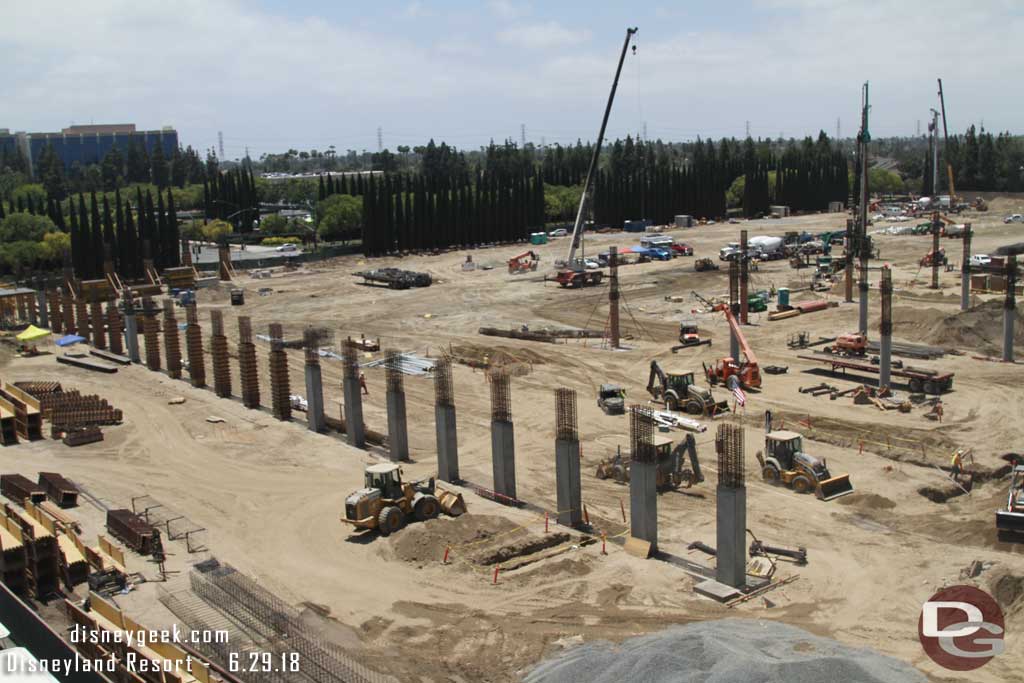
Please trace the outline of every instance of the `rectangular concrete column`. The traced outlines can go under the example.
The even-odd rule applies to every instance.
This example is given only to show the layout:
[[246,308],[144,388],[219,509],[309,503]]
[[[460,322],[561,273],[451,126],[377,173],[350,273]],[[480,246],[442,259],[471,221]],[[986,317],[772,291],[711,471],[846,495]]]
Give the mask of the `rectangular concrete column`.
[[970,279],[971,267],[970,263],[972,234],[972,224],[966,223],[963,235],[963,253],[961,269],[961,310],[966,311],[970,306]]
[[343,348],[343,392],[345,423],[348,443],[356,448],[365,448],[366,444],[365,426],[363,417],[362,402],[359,375],[358,358],[356,348],[350,343],[346,343]]
[[38,318],[39,323],[42,328],[49,329],[49,320],[48,316],[46,291],[41,288],[36,291]]
[[134,312],[127,312],[127,308],[124,318],[125,330],[125,342],[127,349],[127,355],[133,363],[141,363],[141,359],[138,340],[138,327],[137,318]]
[[735,424],[720,424],[714,441],[718,458],[718,485],[716,490],[717,504],[716,581],[735,588],[743,588],[746,584],[746,547],[745,543],[746,521],[746,500],[743,434],[742,426]]
[[580,468],[580,445],[578,440],[564,440],[558,439],[556,443],[555,450],[556,472],[557,514],[558,523],[566,526],[575,527],[579,526],[583,521],[582,510]]
[[436,439],[438,459],[438,478],[443,481],[455,483],[460,481],[457,438],[456,415],[451,367],[450,359],[443,358],[435,364],[434,374]]
[[494,492],[513,500],[517,499],[516,488],[514,430],[513,422],[491,420],[492,460],[494,487]]
[[395,462],[409,460],[405,392],[390,392],[386,392],[386,401],[388,425],[390,459]]
[[1004,302],[1003,350],[1002,361],[1009,362],[1014,362],[1014,352],[1016,308],[1016,298],[1015,291],[1017,280],[1017,264],[1016,255],[1011,255],[1007,257],[1006,272],[1006,294]]
[[716,491],[717,503],[716,581],[737,588],[745,587],[746,577],[746,552],[745,547],[746,511],[746,488],[731,488],[719,484]]
[[891,365],[892,332],[893,328],[891,304],[893,290],[891,276],[891,271],[887,265],[882,270],[880,284],[881,307],[880,332],[879,375],[879,388],[889,387],[891,378]]
[[436,437],[438,460],[438,479],[452,483],[460,482],[457,437],[456,412],[454,405],[436,405],[435,409]]
[[319,364],[314,365],[306,364],[305,369],[305,377],[307,408],[307,421],[308,429],[315,432],[322,432],[325,428],[322,377],[321,369]]
[[651,546],[651,553],[656,552],[658,536],[657,531],[657,463],[642,461],[633,459],[630,466],[630,532],[632,537],[649,542]]

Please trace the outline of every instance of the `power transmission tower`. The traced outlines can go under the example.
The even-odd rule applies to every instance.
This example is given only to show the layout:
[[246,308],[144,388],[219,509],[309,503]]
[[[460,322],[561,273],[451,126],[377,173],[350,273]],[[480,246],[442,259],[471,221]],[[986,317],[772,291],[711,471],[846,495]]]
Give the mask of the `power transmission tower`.
[[916,123],[916,136],[919,137],[920,135],[920,119],[918,119]]
[[647,125],[646,120],[643,124],[643,141],[646,142],[647,140],[648,135],[647,130]]
[[521,147],[525,147],[526,139],[525,124],[521,124],[520,129]]
[[377,132],[377,140],[378,152],[383,151],[383,145],[382,128],[378,125]]
[[841,121],[839,117],[837,117],[836,126],[836,140],[839,140],[841,136]]
[[222,131],[218,131],[218,145],[219,155],[221,159],[225,158],[224,148],[223,135]]
[[746,136],[744,137],[749,138],[750,136],[750,123],[748,119],[745,123],[745,130]]

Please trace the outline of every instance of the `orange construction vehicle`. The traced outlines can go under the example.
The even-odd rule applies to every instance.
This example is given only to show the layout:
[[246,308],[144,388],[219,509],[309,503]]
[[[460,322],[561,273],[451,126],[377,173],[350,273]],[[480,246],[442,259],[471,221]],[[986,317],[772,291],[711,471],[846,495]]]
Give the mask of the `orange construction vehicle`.
[[944,248],[939,248],[939,251],[929,251],[920,261],[920,267],[931,267],[933,264],[936,259],[939,265],[944,265],[947,263],[947,259]]
[[828,353],[852,356],[862,356],[866,353],[868,340],[865,335],[858,333],[848,333],[850,334],[839,335],[833,344],[823,349]]
[[508,260],[508,272],[511,274],[521,273],[531,271],[536,271],[541,257],[531,249]]
[[714,385],[719,384],[728,385],[729,377],[736,376],[741,386],[745,388],[760,388],[762,383],[758,361],[741,330],[740,324],[727,304],[719,304],[714,307],[714,311],[720,311],[724,313],[731,329],[737,340],[744,357],[743,362],[731,357],[723,358],[710,367],[705,365],[705,371],[709,384]]

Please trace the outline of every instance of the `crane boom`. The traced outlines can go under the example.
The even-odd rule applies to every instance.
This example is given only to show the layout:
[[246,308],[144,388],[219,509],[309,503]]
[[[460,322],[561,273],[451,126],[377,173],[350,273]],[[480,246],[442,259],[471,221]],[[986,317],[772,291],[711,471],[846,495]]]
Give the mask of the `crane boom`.
[[728,305],[722,304],[719,307],[724,313],[731,330],[737,340],[741,350],[746,358],[747,363],[755,366],[759,366],[757,358],[742,332],[741,326],[732,311]]
[[950,207],[952,210],[955,200],[954,176],[952,164],[949,158],[948,141],[948,129],[946,115],[942,82],[940,77],[938,81],[941,113],[943,122],[944,144],[944,152],[946,156],[946,161],[950,200]]
[[586,203],[593,183],[598,164],[601,149],[606,128],[624,61],[631,38],[639,29],[634,27],[627,29],[620,56],[604,113],[598,136],[589,165],[571,237],[570,246],[566,262],[566,267],[572,269],[579,267],[575,262],[575,253],[582,240],[582,228]]

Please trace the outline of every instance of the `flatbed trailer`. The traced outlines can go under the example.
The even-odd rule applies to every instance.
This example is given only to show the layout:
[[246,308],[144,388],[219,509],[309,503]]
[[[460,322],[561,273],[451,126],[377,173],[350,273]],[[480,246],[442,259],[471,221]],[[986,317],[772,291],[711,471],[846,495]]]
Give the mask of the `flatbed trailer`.
[[[920,368],[906,367],[900,368],[892,367],[891,375],[907,379],[910,391],[914,393],[940,394],[952,390],[954,373],[929,370]],[[879,366],[867,363],[833,357],[823,356],[798,355],[798,358],[824,364],[830,365],[833,373],[841,369],[844,376],[847,370],[852,370],[874,374],[879,374]]]

